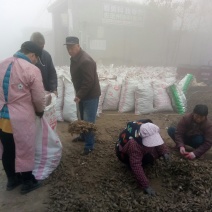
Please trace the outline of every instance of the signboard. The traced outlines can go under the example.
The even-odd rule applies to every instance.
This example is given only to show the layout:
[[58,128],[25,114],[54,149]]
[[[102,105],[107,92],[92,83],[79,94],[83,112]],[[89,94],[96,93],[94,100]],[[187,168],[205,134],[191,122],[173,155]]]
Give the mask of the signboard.
[[106,2],[108,3],[103,3],[103,14],[102,23],[106,24],[123,25],[134,26],[139,27],[143,27],[144,23],[144,10],[141,8],[137,7],[133,5],[133,6],[129,4],[124,6],[120,4],[113,3]]

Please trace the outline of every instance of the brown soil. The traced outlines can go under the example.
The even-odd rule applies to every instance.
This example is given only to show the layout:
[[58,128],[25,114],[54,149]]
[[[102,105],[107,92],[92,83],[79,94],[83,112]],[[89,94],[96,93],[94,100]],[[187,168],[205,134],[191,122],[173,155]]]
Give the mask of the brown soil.
[[[72,143],[73,136],[68,131],[69,123],[65,122],[58,123],[57,130],[63,145],[63,155],[61,163],[57,170],[44,182],[44,186],[26,195],[19,195],[20,187],[11,192],[5,191],[6,178],[3,169],[0,173],[0,211],[40,211],[84,211],[142,211],[198,211],[198,200],[196,200],[197,204],[196,208],[189,203],[189,196],[186,203],[182,203],[185,209],[176,210],[175,206],[178,207],[183,200],[180,197],[186,198],[187,192],[181,191],[177,192],[164,186],[162,172],[167,169],[162,167],[164,162],[159,162],[158,168],[147,168],[146,173],[150,179],[151,185],[159,195],[154,198],[150,198],[138,187],[136,182],[129,169],[116,158],[114,150],[114,146],[120,131],[125,127],[126,122],[143,118],[149,118],[161,128],[161,135],[168,146],[173,147],[174,145],[166,132],[166,128],[178,119],[181,115],[163,113],[138,116],[131,113],[121,113],[108,111],[101,114],[96,123],[98,129],[96,136],[97,141],[93,153],[87,156],[80,155],[83,149],[83,142]],[[207,162],[211,157],[210,150],[201,161]],[[205,202],[205,206],[204,211],[210,211],[208,208],[211,203]],[[167,192],[170,196],[170,200],[167,200]],[[207,198],[207,193],[203,195]],[[191,205],[193,209],[188,209]],[[197,198],[202,201],[201,197]],[[156,174],[156,169],[159,170]],[[196,159],[195,163],[198,163]],[[180,188],[184,186],[184,183]]]

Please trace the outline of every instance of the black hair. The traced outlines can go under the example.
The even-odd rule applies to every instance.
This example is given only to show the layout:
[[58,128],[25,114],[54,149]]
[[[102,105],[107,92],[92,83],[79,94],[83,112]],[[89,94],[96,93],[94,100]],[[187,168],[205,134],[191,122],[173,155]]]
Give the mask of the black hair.
[[40,47],[35,43],[31,41],[27,41],[25,42],[21,45],[21,49],[20,51],[26,55],[26,54],[33,53],[37,56],[41,57],[42,53],[42,48]]
[[208,114],[208,107],[205,105],[199,104],[195,106],[193,110],[193,113],[197,114],[201,116],[207,116]]
[[[34,53],[26,49],[23,48],[19,51],[22,53],[26,55],[30,53]],[[39,57],[39,55],[35,53],[36,57]]]
[[20,52],[26,55],[30,53],[32,53],[28,50],[23,48],[19,50],[21,51]]

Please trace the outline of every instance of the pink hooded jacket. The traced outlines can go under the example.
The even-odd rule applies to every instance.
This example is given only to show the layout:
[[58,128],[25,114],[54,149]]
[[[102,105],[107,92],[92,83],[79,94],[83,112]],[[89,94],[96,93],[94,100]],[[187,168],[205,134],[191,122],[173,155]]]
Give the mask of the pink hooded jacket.
[[[8,66],[12,63],[9,88],[8,91],[8,100],[7,104],[10,116],[10,119],[12,127],[15,144],[16,153],[15,162],[15,168],[16,172],[23,172],[32,171],[34,167],[35,141],[36,126],[35,117],[36,119],[35,112],[42,112],[45,107],[45,93],[43,85],[40,71],[37,67],[23,59],[15,57],[12,57],[7,59],[0,63],[0,111],[5,103],[3,88],[3,80]],[[3,147],[0,141],[0,158],[2,158],[2,153]]]

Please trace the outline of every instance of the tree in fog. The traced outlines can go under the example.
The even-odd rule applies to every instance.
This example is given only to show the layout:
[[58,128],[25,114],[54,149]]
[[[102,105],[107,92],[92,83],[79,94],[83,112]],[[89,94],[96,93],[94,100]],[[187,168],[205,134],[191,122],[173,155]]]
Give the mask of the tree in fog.
[[208,56],[208,52],[210,52],[211,44],[210,46],[211,41],[212,27],[211,28],[212,20],[212,16],[211,12],[212,6],[212,1],[208,0],[201,1],[197,0],[146,0],[145,3],[150,8],[150,11],[156,11],[156,8],[161,11],[161,16],[157,18],[152,26],[153,28],[158,22],[163,31],[164,36],[162,40],[160,40],[164,45],[161,49],[163,57],[162,62],[164,65],[171,64],[177,65],[182,62],[182,58],[184,59],[183,62],[190,64],[195,64],[193,63],[202,64],[206,64],[209,59],[206,55]]

